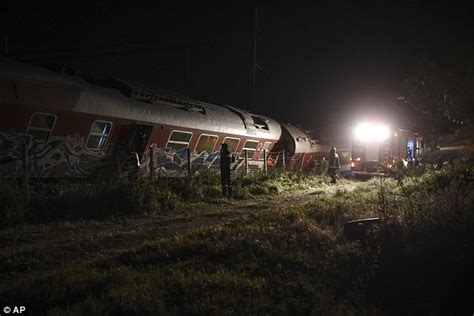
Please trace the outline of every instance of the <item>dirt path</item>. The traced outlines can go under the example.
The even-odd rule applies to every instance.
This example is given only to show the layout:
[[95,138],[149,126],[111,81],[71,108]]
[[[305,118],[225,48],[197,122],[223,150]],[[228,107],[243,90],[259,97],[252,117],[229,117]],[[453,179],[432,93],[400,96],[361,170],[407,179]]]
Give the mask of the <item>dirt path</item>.
[[106,255],[110,255],[138,246],[147,241],[152,241],[188,232],[201,227],[208,227],[233,221],[247,214],[269,210],[276,210],[305,204],[314,200],[315,196],[336,194],[337,190],[351,190],[356,187],[358,182],[345,182],[340,184],[323,188],[312,188],[242,201],[233,201],[222,204],[208,204],[192,205],[184,215],[164,217],[121,219],[98,222],[60,223],[45,225],[37,225],[5,230],[0,232],[0,282],[5,282],[54,269],[66,265],[79,263]]

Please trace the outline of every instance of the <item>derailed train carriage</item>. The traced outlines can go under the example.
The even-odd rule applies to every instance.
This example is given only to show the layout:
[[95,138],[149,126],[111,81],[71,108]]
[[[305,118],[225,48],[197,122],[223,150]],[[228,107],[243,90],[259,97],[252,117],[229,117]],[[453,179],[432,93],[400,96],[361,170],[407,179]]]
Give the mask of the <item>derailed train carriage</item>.
[[[218,152],[221,143],[228,143],[230,151],[239,157],[235,167],[242,163],[245,152],[251,168],[261,168],[265,159],[275,164],[275,157],[281,157],[280,153],[275,153],[274,147],[284,152],[290,168],[308,169],[319,148],[305,131],[295,126],[283,125],[268,117],[256,114],[228,105],[220,105],[203,102],[165,91],[140,89],[123,81],[113,80],[102,81],[35,66],[2,58],[0,64],[0,178],[45,178],[86,177],[103,173],[116,172],[120,173],[153,168],[170,175],[179,174],[185,161],[191,159],[204,168],[218,167]],[[273,154],[263,154],[273,150]]]
[[321,144],[320,140],[312,136],[311,131],[303,129],[302,127],[287,123],[282,125],[282,134],[279,141],[275,146],[273,150],[279,154],[278,159],[279,166],[285,164],[285,169],[295,171],[305,171],[314,169],[315,165],[321,161],[323,157],[327,156],[329,153],[329,146]]

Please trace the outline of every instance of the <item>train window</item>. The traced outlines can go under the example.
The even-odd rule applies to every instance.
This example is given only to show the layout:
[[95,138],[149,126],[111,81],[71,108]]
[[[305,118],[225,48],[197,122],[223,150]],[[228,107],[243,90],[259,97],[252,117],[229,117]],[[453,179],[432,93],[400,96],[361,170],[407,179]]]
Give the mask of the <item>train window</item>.
[[239,144],[240,140],[239,138],[226,137],[223,143],[225,143],[228,145],[228,149],[231,153],[236,152],[238,144]]
[[269,130],[268,124],[267,124],[266,120],[260,117],[253,115],[251,115],[252,118],[254,122],[255,127],[258,129],[260,129]]
[[265,142],[259,155],[259,160],[262,160],[263,162],[264,156],[264,150],[268,151],[267,152],[267,158],[268,156],[268,152],[272,144],[271,142]]
[[195,151],[199,153],[204,152],[202,151],[212,152],[213,149],[217,141],[218,137],[217,135],[213,135],[201,134],[199,138],[198,142],[196,146]]
[[185,148],[187,148],[191,139],[192,135],[192,133],[190,132],[178,131],[173,131],[170,136],[168,142],[166,146],[166,148],[171,148],[175,150],[179,150]]
[[47,140],[50,136],[54,127],[56,120],[56,116],[52,114],[46,113],[33,113],[30,119],[26,133],[27,134],[33,136],[33,139],[38,140]]
[[247,140],[244,145],[241,155],[241,157],[245,157],[244,156],[245,149],[247,152],[247,156],[249,159],[252,158],[255,152],[258,145],[258,141]]
[[89,135],[86,143],[86,147],[93,149],[100,149],[104,147],[111,130],[112,122],[97,120],[93,122],[93,123],[90,129]]

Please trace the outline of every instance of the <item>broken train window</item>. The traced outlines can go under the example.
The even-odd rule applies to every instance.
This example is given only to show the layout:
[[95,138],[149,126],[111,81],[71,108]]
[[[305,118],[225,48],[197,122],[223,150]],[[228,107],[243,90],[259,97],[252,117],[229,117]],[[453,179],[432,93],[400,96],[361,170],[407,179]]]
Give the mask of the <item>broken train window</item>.
[[112,122],[97,120],[92,123],[86,144],[86,147],[93,149],[101,149],[105,146],[106,142],[111,130]]
[[47,113],[33,113],[30,119],[27,129],[26,134],[33,136],[33,139],[38,140],[46,140],[50,137],[56,121],[56,115],[51,114]]
[[192,132],[180,131],[175,131],[177,130],[173,131],[172,132],[167,143],[166,148],[171,148],[177,151],[188,147],[192,136]]

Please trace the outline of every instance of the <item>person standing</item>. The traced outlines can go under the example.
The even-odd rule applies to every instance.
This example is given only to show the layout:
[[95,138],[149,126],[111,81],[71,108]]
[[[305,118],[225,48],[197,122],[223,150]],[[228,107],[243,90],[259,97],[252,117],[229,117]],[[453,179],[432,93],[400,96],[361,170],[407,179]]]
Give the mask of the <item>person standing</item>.
[[220,151],[220,165],[221,177],[222,193],[224,197],[231,198],[232,196],[232,188],[230,174],[230,166],[233,161],[233,157],[228,149],[228,145],[226,143],[222,143]]
[[335,183],[336,183],[336,173],[337,171],[340,167],[340,161],[335,147],[332,147],[330,151],[330,153],[328,161],[328,171],[330,178],[331,176],[332,181],[330,182]]

